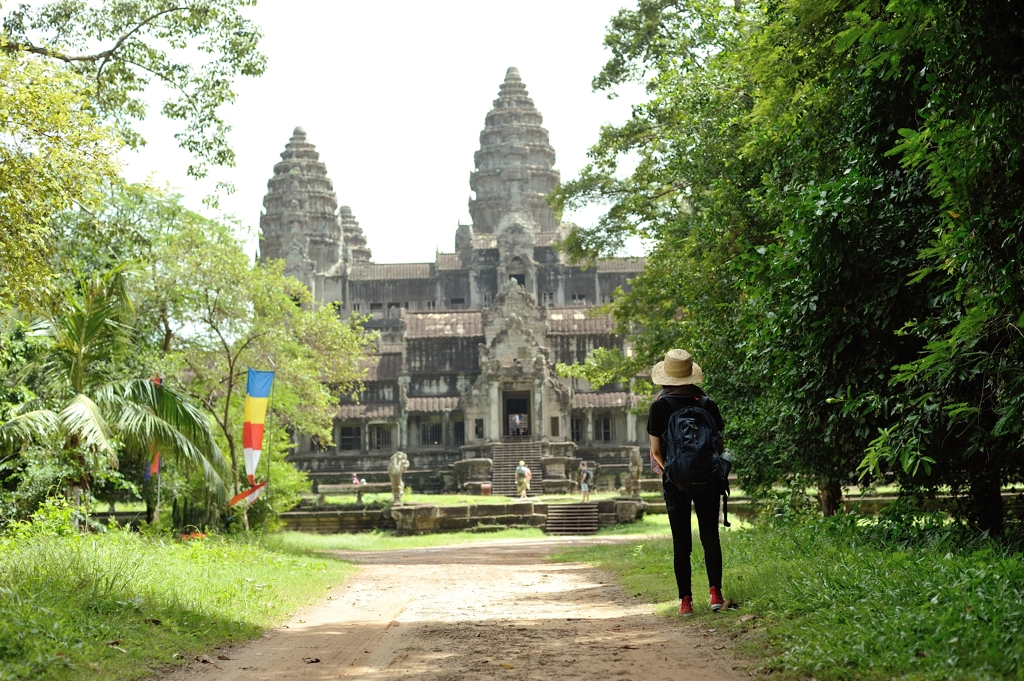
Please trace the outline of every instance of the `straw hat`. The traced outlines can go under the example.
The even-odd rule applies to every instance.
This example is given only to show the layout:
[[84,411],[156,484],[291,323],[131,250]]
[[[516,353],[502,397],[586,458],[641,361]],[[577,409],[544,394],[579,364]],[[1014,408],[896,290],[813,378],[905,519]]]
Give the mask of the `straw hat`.
[[700,366],[694,362],[689,352],[681,349],[671,349],[665,356],[665,360],[656,364],[652,369],[651,374],[652,383],[662,386],[674,386],[703,383],[703,375]]

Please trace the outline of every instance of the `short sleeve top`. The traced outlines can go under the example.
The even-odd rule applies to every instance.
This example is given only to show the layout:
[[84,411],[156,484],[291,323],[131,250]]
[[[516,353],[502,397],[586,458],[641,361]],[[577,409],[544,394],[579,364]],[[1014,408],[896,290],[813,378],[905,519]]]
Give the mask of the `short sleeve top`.
[[[653,402],[650,408],[647,426],[648,434],[661,438],[667,429],[669,419],[674,412],[690,403],[696,405],[706,394],[700,387],[690,385],[675,390],[669,395],[660,397]],[[704,408],[714,420],[720,431],[724,431],[725,425],[719,409],[716,403],[709,399]]]

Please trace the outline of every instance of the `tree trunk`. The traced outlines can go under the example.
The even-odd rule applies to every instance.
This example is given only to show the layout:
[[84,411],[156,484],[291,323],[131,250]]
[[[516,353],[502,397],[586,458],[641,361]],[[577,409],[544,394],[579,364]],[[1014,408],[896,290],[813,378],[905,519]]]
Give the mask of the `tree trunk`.
[[818,494],[821,512],[826,517],[834,516],[842,507],[842,488],[838,479],[824,479],[819,481]]
[[1003,531],[1003,503],[998,466],[993,462],[988,461],[987,457],[977,456],[978,460],[972,468],[969,475],[970,488],[967,512],[968,517],[981,531],[986,531],[992,536],[1000,536]]

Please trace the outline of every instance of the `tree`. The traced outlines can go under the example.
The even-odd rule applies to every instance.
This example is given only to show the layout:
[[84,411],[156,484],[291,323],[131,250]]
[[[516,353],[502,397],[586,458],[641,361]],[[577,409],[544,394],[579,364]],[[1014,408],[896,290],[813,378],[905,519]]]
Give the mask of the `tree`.
[[64,72],[92,85],[86,93],[98,115],[112,124],[122,140],[133,149],[146,143],[130,123],[144,119],[148,108],[143,95],[155,80],[172,95],[161,106],[162,115],[185,124],[175,139],[195,159],[188,173],[201,178],[212,164],[233,166],[234,156],[226,137],[231,128],[220,116],[218,109],[235,98],[231,83],[239,76],[261,76],[267,61],[258,49],[260,29],[243,15],[242,9],[255,4],[255,0],[105,0],[97,4],[74,0],[55,0],[35,6],[21,4],[3,19],[1,51],[10,57],[47,63],[49,68],[63,67]]
[[0,308],[29,299],[48,284],[50,271],[47,265],[50,218],[77,203],[89,205],[91,192],[100,184],[115,177],[116,168],[113,159],[119,145],[118,140],[93,112],[89,98],[89,87],[83,77],[52,63],[26,58],[18,52],[3,54],[6,37],[0,32],[0,157],[3,161],[0,165]]
[[[631,233],[653,241],[648,267],[612,305],[621,331],[632,333],[637,356],[574,369],[607,380],[644,367],[672,344],[693,347],[708,367],[709,383],[734,414],[730,434],[744,487],[758,492],[782,481],[815,482],[826,514],[839,508],[841,486],[857,474],[897,476],[905,490],[933,493],[943,484],[968,495],[967,516],[984,530],[1000,531],[1000,485],[1021,478],[1022,345],[1020,263],[1020,62],[1021,11],[1007,3],[859,2],[704,3],[698,0],[645,0],[614,18],[606,43],[614,54],[594,85],[605,89],[630,78],[645,79],[650,97],[623,126],[604,128],[589,166],[555,196],[562,207],[602,201],[610,207],[596,227],[576,230],[563,245],[577,261],[609,254]],[[618,172],[623,157],[637,162],[627,175]]]
[[48,302],[37,328],[49,343],[38,363],[25,369],[36,374],[38,382],[46,386],[50,404],[23,410],[0,426],[0,436],[10,441],[23,442],[56,438],[62,456],[74,466],[77,478],[72,483],[74,497],[89,493],[90,480],[105,469],[118,467],[118,451],[150,456],[154,450],[187,466],[202,470],[208,486],[222,499],[225,488],[218,469],[225,470],[223,459],[202,413],[179,391],[144,378],[117,378],[118,361],[131,350],[132,308],[123,272],[95,273],[64,290]]
[[0,308],[29,302],[46,286],[52,273],[45,265],[51,244],[48,222],[52,217],[77,205],[88,211],[95,207],[91,193],[116,178],[115,154],[125,145],[135,149],[146,142],[131,125],[148,113],[143,94],[157,84],[173,94],[161,107],[162,114],[185,125],[176,140],[194,159],[188,173],[201,178],[212,165],[233,165],[234,155],[226,141],[230,128],[217,111],[235,98],[231,83],[239,76],[259,76],[265,68],[265,58],[256,48],[261,33],[241,12],[253,0],[107,0],[97,3],[74,0],[56,0],[43,4],[22,4],[5,14],[0,29],[0,191]]
[[341,320],[334,307],[315,304],[304,284],[283,274],[283,261],[253,263],[230,227],[181,208],[179,198],[138,194],[136,211],[154,218],[147,226],[146,276],[140,280],[139,314],[145,321],[155,359],[168,383],[179,387],[198,401],[214,420],[232,464],[236,494],[240,482],[238,442],[247,368],[275,371],[274,398],[266,430],[270,439],[278,428],[331,441],[334,415],[339,394],[356,395],[360,386],[360,360],[371,348],[375,337],[362,331],[359,318]]

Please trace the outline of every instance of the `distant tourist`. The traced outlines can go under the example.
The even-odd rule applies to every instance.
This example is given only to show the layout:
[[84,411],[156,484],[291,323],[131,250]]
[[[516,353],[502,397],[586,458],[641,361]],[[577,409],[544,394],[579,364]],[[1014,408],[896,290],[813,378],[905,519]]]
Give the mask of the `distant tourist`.
[[357,475],[357,474],[353,473],[352,475],[352,479],[351,484],[355,485],[359,485],[361,484],[360,480]]
[[710,591],[710,605],[713,612],[723,608],[722,583],[723,561],[718,528],[720,490],[711,485],[674,484],[670,478],[672,470],[678,470],[674,459],[669,461],[670,471],[666,471],[666,461],[672,446],[681,451],[678,438],[669,438],[671,427],[700,436],[707,434],[718,454],[722,451],[721,434],[724,430],[724,423],[718,407],[697,384],[703,382],[702,370],[686,350],[674,349],[666,353],[665,360],[656,364],[651,371],[651,381],[661,388],[650,408],[647,429],[650,438],[652,469],[663,477],[663,487],[673,540],[674,568],[681,603],[678,611],[679,615],[691,615],[693,611],[690,556],[692,548],[690,509],[692,502],[696,511],[700,539],[703,546]]
[[586,504],[589,500],[590,494],[590,486],[593,480],[593,472],[588,467],[586,462],[580,462],[580,486],[582,493],[582,502]]
[[516,470],[516,477],[517,491],[519,498],[525,499],[527,496],[527,492],[530,488],[530,481],[532,478],[532,473],[526,465],[525,460],[520,460]]

